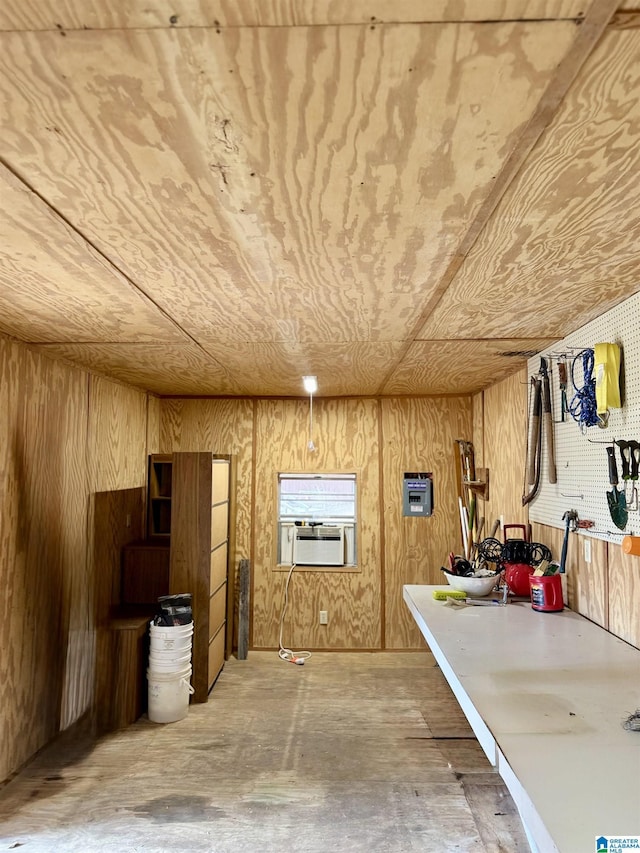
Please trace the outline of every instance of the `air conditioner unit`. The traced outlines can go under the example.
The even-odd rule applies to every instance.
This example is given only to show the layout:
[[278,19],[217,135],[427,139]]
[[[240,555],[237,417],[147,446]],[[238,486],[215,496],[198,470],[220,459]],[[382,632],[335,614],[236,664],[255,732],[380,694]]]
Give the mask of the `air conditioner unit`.
[[344,565],[344,525],[295,526],[293,549],[293,562],[297,565],[309,565],[340,566]]

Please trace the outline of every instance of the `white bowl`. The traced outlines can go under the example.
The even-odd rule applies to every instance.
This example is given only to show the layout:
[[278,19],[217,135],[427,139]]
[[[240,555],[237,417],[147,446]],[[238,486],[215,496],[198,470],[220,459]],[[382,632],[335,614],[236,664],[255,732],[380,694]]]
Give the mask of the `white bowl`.
[[500,573],[496,573],[477,577],[471,576],[458,576],[445,571],[443,572],[452,588],[457,590],[466,592],[470,597],[480,597],[488,595],[495,588]]

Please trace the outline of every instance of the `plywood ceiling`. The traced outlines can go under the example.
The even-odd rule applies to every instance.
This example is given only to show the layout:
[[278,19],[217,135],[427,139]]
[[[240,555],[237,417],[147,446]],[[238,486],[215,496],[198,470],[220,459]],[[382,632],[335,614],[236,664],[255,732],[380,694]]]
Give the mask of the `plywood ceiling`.
[[640,28],[637,9],[606,0],[471,0],[467,2],[292,0],[163,1],[67,0],[62,10],[51,0],[5,0],[0,11],[1,192],[0,331],[50,354],[163,395],[300,395],[302,374],[315,373],[323,395],[473,393],[522,367],[528,357],[640,289],[638,254],[640,207]]

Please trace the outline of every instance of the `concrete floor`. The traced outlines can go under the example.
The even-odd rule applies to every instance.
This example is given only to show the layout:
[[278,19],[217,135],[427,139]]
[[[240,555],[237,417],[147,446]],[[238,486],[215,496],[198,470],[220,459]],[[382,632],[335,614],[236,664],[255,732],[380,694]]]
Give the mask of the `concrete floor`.
[[517,811],[501,779],[487,761],[430,653],[316,654],[302,667],[280,661],[276,653],[250,653],[248,661],[228,661],[206,704],[191,706],[186,720],[162,726],[141,718],[135,725],[94,742],[65,734],[0,791],[0,850],[19,849],[25,853],[96,853],[100,851],[206,851],[212,853],[403,853],[407,851],[475,853],[522,853],[529,850]]

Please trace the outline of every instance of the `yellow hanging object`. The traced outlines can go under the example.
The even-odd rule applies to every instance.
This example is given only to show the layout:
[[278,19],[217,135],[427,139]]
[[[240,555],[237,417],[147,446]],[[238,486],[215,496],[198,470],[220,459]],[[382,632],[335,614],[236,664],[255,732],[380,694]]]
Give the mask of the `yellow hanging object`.
[[620,347],[613,343],[597,343],[594,347],[594,372],[596,388],[597,415],[606,416],[610,408],[621,408],[620,387],[619,379],[620,369]]

